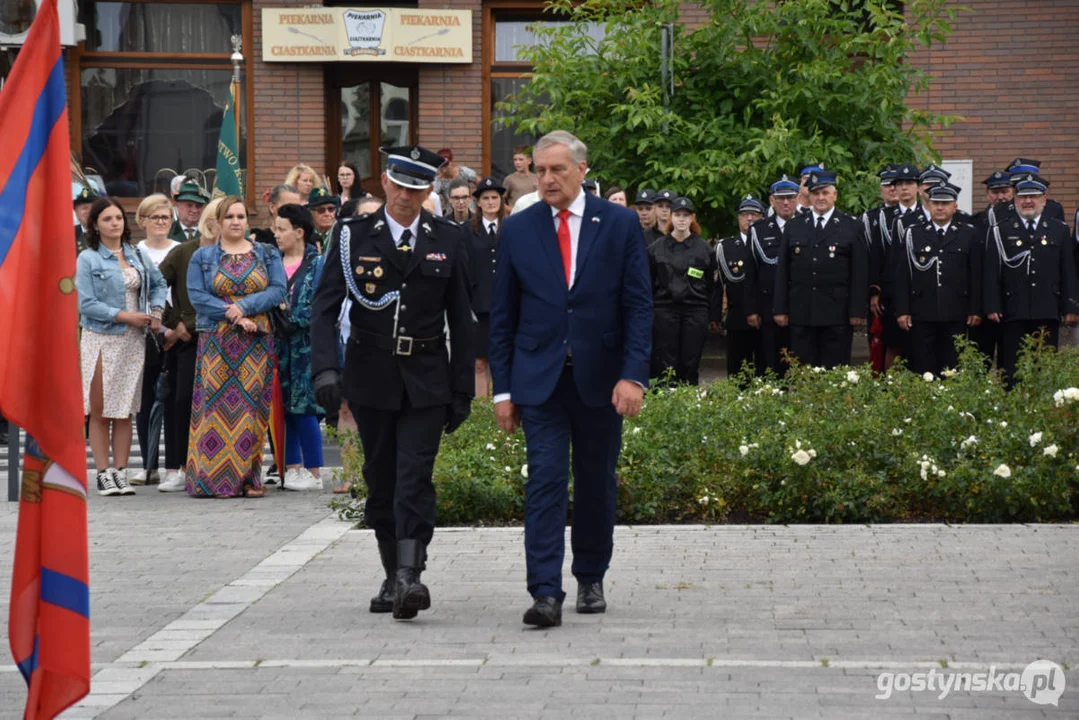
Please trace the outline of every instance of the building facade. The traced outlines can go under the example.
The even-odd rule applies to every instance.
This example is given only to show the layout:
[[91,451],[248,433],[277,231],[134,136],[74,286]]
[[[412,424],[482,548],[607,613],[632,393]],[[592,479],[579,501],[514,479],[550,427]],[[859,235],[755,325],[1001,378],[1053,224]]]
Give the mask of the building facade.
[[[262,193],[283,180],[290,167],[302,161],[333,179],[340,160],[355,162],[369,191],[379,192],[380,148],[417,141],[433,149],[451,147],[456,161],[486,175],[512,172],[512,147],[529,141],[491,123],[498,115],[496,103],[527,82],[529,66],[519,60],[516,46],[532,42],[531,23],[553,21],[540,0],[419,0],[377,6],[385,16],[413,24],[409,54],[362,47],[367,9],[330,0],[322,7],[286,0],[80,1],[76,19],[85,29],[85,39],[66,49],[73,151],[90,171],[102,176],[110,194],[132,199],[164,187],[174,173],[215,168],[219,127],[234,72],[231,36],[241,36],[241,160],[247,172],[246,195],[254,208],[263,212]],[[1052,193],[1072,213],[1079,202],[1079,59],[1073,44],[1079,33],[1079,11],[1074,0],[1032,0],[1020,4],[994,0],[967,1],[948,44],[919,52],[911,59],[935,76],[927,93],[911,98],[912,105],[963,118],[950,127],[936,131],[936,145],[946,161],[969,162],[974,207],[982,205],[980,179],[1018,156],[1040,159]],[[316,49],[331,44],[328,32],[338,32],[342,43],[357,43],[347,61]],[[682,22],[694,26],[709,19],[705,9],[686,3]],[[7,72],[14,50],[0,51],[0,75]],[[451,15],[467,27],[438,25]],[[275,27],[263,26],[268,11]],[[442,37],[451,47],[438,49]]]

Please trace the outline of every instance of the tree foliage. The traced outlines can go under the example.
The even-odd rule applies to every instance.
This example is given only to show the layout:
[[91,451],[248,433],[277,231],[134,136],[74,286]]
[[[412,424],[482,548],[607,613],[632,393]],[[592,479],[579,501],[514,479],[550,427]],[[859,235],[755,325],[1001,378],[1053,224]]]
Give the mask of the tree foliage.
[[[751,192],[761,197],[779,173],[796,173],[802,165],[818,160],[840,174],[840,207],[854,211],[870,206],[878,195],[877,170],[887,162],[940,160],[932,148],[929,128],[955,120],[909,107],[907,96],[928,86],[928,74],[908,60],[917,47],[946,41],[957,10],[942,0],[913,0],[906,3],[906,15],[886,0],[787,0],[780,2],[741,0],[703,0],[713,20],[694,30],[678,24],[678,0],[632,3],[625,0],[551,0],[545,10],[570,22],[535,26],[540,42],[520,53],[535,69],[530,83],[499,106],[510,128],[537,136],[555,129],[569,129],[589,145],[591,172],[602,181],[631,187],[668,187],[694,200],[703,224],[714,233],[732,228],[738,197]],[[666,99],[661,79],[661,26],[674,22],[673,96]],[[600,41],[588,35],[589,24],[602,23],[607,31]]]

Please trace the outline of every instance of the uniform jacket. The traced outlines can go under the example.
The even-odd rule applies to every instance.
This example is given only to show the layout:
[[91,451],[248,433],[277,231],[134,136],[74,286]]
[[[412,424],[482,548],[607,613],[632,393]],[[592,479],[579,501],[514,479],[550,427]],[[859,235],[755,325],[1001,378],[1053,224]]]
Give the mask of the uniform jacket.
[[291,319],[295,326],[295,332],[287,338],[278,337],[276,342],[279,361],[281,383],[285,401],[285,413],[301,415],[321,414],[325,411],[316,403],[311,368],[311,331],[312,302],[322,274],[324,259],[317,251],[313,244],[305,244],[304,262],[289,281],[288,293]]
[[796,216],[786,226],[777,266],[774,311],[776,315],[788,315],[790,325],[813,326],[828,326],[847,325],[850,318],[866,316],[868,303],[868,258],[867,247],[861,223],[836,209],[823,230],[818,233],[815,227],[815,217],[812,213]]
[[661,238],[648,247],[648,257],[654,306],[681,305],[711,307],[715,288],[715,258],[712,248],[696,234],[692,234],[680,243],[671,234]]
[[[348,342],[342,379],[344,396],[352,405],[391,411],[400,410],[406,393],[411,407],[424,408],[451,404],[454,394],[471,396],[474,392],[473,318],[470,301],[471,282],[466,260],[467,231],[448,220],[421,210],[418,231],[409,252],[397,249],[382,207],[376,213],[339,220],[332,231],[331,244],[313,302],[311,326],[313,378],[324,370],[338,369],[337,322],[342,302],[349,296],[344,273],[348,273],[363,301],[378,303],[391,293],[399,292],[399,301],[387,301],[382,309],[371,309],[353,298],[349,315],[352,337]],[[395,313],[397,345],[402,353],[408,350],[409,339],[443,339],[447,321],[449,329],[449,354],[443,340],[439,349],[396,354],[375,344],[395,336]],[[343,256],[345,238],[348,242],[347,265]]]
[[869,276],[871,293],[883,294],[885,286],[890,285],[891,279],[885,275],[886,261],[893,239],[891,232],[898,205],[889,206],[879,205],[863,213],[860,219],[867,239],[869,254]]
[[498,239],[501,233],[502,224],[500,220],[494,239],[490,237],[486,230],[486,223],[481,223],[481,229],[470,233],[469,261],[471,269],[472,291],[472,304],[473,310],[477,315],[490,314],[497,258]]
[[[122,271],[118,258],[102,244],[96,249],[85,249],[77,258],[75,282],[79,300],[80,326],[86,329],[105,334],[123,334],[128,326],[115,320],[117,313],[127,310],[126,293]],[[167,289],[161,273],[149,258],[138,251],[134,245],[122,243],[122,250],[126,262],[140,273],[140,292],[139,311],[149,313],[154,309],[165,309]]]
[[712,320],[718,320],[721,312],[723,295],[727,300],[727,308],[725,325],[728,330],[745,330],[750,328],[746,318],[752,314],[757,314],[757,295],[755,287],[756,272],[750,238],[749,242],[743,242],[740,235],[719,239],[715,249],[715,255],[718,283],[715,293],[715,305],[712,315]]
[[776,218],[773,216],[756,221],[750,228],[749,235],[754,267],[751,279],[747,280],[755,296],[754,307],[761,318],[761,322],[773,322],[773,308],[776,270],[781,243],[785,228],[781,228]]
[[653,306],[646,249],[638,216],[634,212],[586,193],[573,286],[567,288],[551,207],[542,201],[506,219],[500,240],[490,323],[489,356],[495,394],[511,393],[514,404],[535,406],[547,401],[563,372],[567,351],[572,350],[574,382],[585,405],[597,408],[609,404],[614,386],[622,378],[647,386],[650,365]]
[[977,230],[968,224],[954,222],[954,217],[941,244],[934,225],[920,225],[910,229],[903,240],[904,254],[897,263],[894,281],[894,306],[896,316],[912,315],[914,322],[965,322],[969,315],[982,315],[982,240]]
[[1065,224],[1042,215],[1032,234],[1015,215],[992,230],[987,245],[984,271],[985,297],[985,314],[1001,313],[1004,322],[1024,320],[1055,320],[1068,313],[1079,313],[1079,281],[1076,277],[1075,258],[1069,231]]
[[[213,292],[214,279],[218,272],[223,252],[219,243],[196,249],[188,265],[187,284],[189,299],[196,312],[196,331],[215,331],[218,322],[226,320],[225,310],[227,302]],[[238,300],[236,304],[243,309],[245,316],[249,317],[267,312],[282,302],[286,294],[287,280],[278,249],[255,242],[253,246],[257,258],[267,269],[269,284],[266,290],[246,296]]]

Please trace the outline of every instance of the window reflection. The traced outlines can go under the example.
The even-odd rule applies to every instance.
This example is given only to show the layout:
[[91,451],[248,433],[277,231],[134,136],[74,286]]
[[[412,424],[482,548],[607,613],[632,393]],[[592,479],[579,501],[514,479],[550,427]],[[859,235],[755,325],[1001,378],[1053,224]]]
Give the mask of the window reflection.
[[496,121],[506,115],[497,108],[497,104],[518,92],[530,81],[528,77],[522,78],[491,78],[491,135],[490,150],[491,176],[502,178],[515,171],[512,160],[513,148],[519,145],[531,146],[538,138],[526,133],[517,133]]
[[410,143],[410,121],[411,117],[409,88],[396,86],[383,82],[380,86],[381,130],[380,147],[399,147]]
[[215,53],[231,53],[230,35],[242,33],[241,4],[130,3],[114,2],[97,2],[83,0],[80,4],[80,20],[86,27],[86,50],[106,52]]
[[[526,62],[520,55],[521,49],[539,44],[539,38],[532,28],[538,26],[549,26],[563,24],[567,21],[559,21],[528,19],[505,19],[499,18],[495,24],[495,62]],[[605,24],[596,22],[590,22],[585,24],[587,28],[587,35],[596,40],[602,39],[605,35]]]
[[369,82],[354,86],[341,88],[342,159],[354,162],[361,175],[357,180],[372,176],[372,144],[370,134],[371,102]]

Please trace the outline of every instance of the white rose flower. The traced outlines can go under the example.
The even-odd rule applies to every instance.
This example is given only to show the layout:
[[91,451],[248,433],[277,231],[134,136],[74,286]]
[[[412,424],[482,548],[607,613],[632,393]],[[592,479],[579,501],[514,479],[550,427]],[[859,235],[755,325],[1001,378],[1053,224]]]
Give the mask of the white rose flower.
[[820,366],[816,366],[812,367],[812,372],[815,373],[819,373],[824,372],[824,368]]
[[852,384],[856,384],[860,381],[860,377],[857,371],[853,370],[849,370],[846,375],[846,380]]
[[639,426],[635,426],[632,431],[632,434],[637,434],[641,432],[641,428]]
[[893,428],[892,432],[892,436],[898,437],[903,435],[903,430],[899,428]]
[[960,447],[963,451],[978,444],[978,439],[973,434],[961,442]]
[[1043,454],[1046,456],[1056,458],[1058,451],[1058,446],[1054,444],[1048,446],[1043,449]]
[[946,472],[944,470],[940,470],[938,469],[937,473],[938,477],[942,478],[946,476]]
[[507,472],[512,472],[512,470],[513,470],[511,466],[505,466],[504,469]]
[[1001,421],[998,425],[1002,428],[1007,428],[1008,424],[1006,421]]
[[1061,407],[1065,402],[1063,390],[1058,390],[1053,394],[1054,405],[1057,407]]
[[1012,473],[1010,468],[1005,464],[999,464],[993,472],[994,475],[1003,478],[1010,478]]
[[951,378],[956,376],[957,371],[949,368],[942,371],[942,376],[946,378]]
[[1043,432],[1034,432],[1029,438],[1029,443],[1031,447],[1036,447],[1042,440],[1043,436]]
[[491,443],[487,443],[485,447],[485,449],[490,450],[496,450],[496,446],[495,445]]
[[808,452],[811,457],[814,458],[817,456],[817,452],[813,449],[810,449]]
[[521,476],[526,479],[528,478],[528,466],[529,465],[525,464],[521,466]]
[[794,462],[801,466],[804,466],[810,462],[812,458],[805,450],[800,449],[790,456]]
[[1064,395],[1065,399],[1073,401],[1079,400],[1079,388],[1074,387],[1070,387],[1064,390]]
[[705,495],[698,499],[699,504],[704,505],[706,506],[709,502],[709,496]]
[[749,445],[744,444],[739,446],[739,451],[742,456],[748,455],[750,451]]
[[934,380],[934,376],[932,372],[925,372],[922,377],[924,381],[929,382],[933,382]]

